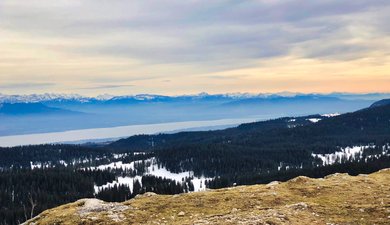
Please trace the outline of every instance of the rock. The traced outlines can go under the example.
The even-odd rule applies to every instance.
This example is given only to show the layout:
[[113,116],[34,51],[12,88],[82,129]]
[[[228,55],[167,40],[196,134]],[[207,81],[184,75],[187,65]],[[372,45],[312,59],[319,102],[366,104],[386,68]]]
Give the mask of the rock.
[[336,177],[339,178],[346,178],[350,176],[346,173],[335,173],[330,175],[325,176],[325,179],[336,178]]
[[178,216],[181,217],[185,216],[185,212],[182,211],[178,213]]
[[295,210],[304,210],[308,208],[308,205],[306,203],[302,202],[294,204],[288,206],[288,208],[291,208]]
[[79,207],[78,214],[82,217],[83,217],[91,213],[97,213],[101,212],[108,211],[112,213],[121,212],[126,210],[130,208],[120,203],[107,203],[101,200],[95,199],[83,199],[78,201],[80,206]]
[[386,168],[381,170],[377,173],[385,173],[389,171],[390,171],[390,168]]
[[136,198],[151,197],[157,195],[156,193],[150,192],[145,192],[147,193],[137,195],[135,198]]
[[267,186],[267,187],[279,185],[278,184],[281,182],[277,181],[273,181],[265,185]]
[[156,193],[152,192],[147,192],[143,195],[146,197],[149,197],[157,195]]
[[294,178],[287,182],[290,183],[296,183],[300,184],[302,183],[306,183],[312,180],[311,179],[311,178],[304,176],[299,176],[295,178]]
[[122,214],[109,214],[108,217],[109,218],[115,222],[119,222],[123,221],[124,217]]

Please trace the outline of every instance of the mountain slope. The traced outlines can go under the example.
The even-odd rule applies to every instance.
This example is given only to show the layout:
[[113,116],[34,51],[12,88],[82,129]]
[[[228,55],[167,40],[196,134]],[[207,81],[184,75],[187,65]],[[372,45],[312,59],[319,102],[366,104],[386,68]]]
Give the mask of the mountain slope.
[[372,104],[371,106],[372,107],[370,108],[383,106],[390,105],[390,99],[385,99],[378,101]]
[[[180,145],[183,141],[187,144],[192,144],[216,142],[224,140],[229,137],[233,137],[239,135],[247,135],[254,132],[264,132],[276,129],[281,129],[309,125],[313,123],[309,119],[324,119],[329,117],[318,115],[311,115],[313,116],[295,117],[287,117],[265,121],[243,124],[238,126],[238,127],[221,130],[211,131],[202,131],[182,132],[170,134],[146,135],[138,135],[116,141],[108,145],[108,148],[114,149],[133,150],[152,150],[158,148],[163,148]],[[153,140],[153,146],[150,144]]]
[[188,144],[196,144],[200,142],[215,143],[222,143],[230,138],[240,139],[236,141],[242,142],[243,135],[246,141],[252,142],[261,135],[262,138],[271,139],[281,135],[296,138],[300,137],[305,138],[308,136],[323,136],[352,135],[385,135],[390,133],[390,105],[385,105],[378,107],[368,108],[351,113],[343,114],[338,116],[320,115],[316,115],[301,117],[288,117],[252,123],[244,124],[237,127],[224,130],[199,132],[184,132],[172,134],[146,135],[135,136],[119,140],[109,145],[110,148],[137,149],[151,147],[151,141],[153,138],[153,149],[176,146],[180,143],[185,142]]
[[372,174],[353,177],[343,174],[330,175],[324,179],[312,179],[305,177],[298,177],[284,183],[273,182],[267,185],[242,186],[219,190],[170,196],[148,193],[123,203],[107,203],[94,199],[85,199],[43,212],[35,218],[26,222],[25,224],[161,224],[299,224],[388,224],[390,214],[389,210],[390,204],[390,170],[386,169]]
[[39,114],[43,115],[47,114],[77,114],[78,112],[63,109],[59,108],[49,107],[41,103],[0,103],[0,114],[7,115],[18,115]]
[[[236,181],[237,174],[244,175],[249,177],[269,171],[276,171],[282,168],[310,168],[328,163],[321,158],[331,157],[336,158],[335,162],[344,162],[348,160],[365,160],[374,157],[368,155],[387,155],[390,138],[390,105],[381,107],[369,108],[352,113],[345,114],[334,117],[328,117],[316,115],[308,117],[291,118],[284,118],[262,122],[245,124],[238,127],[220,131],[196,132],[186,132],[174,134],[146,135],[130,137],[113,143],[107,147],[116,151],[154,151],[160,164],[169,170],[178,173],[186,171],[194,171],[196,176],[228,176],[231,183]],[[342,152],[351,147],[356,147],[359,155],[355,157]]]

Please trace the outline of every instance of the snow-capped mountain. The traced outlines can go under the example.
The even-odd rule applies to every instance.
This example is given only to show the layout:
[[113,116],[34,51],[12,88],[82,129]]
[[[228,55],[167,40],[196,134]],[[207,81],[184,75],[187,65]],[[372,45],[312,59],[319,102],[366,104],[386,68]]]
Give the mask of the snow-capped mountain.
[[[325,98],[329,97],[336,98],[345,99],[345,96],[348,96],[348,100],[363,99],[367,96],[364,94],[339,94],[335,93],[329,94],[307,94],[287,92],[273,93],[261,93],[257,94],[249,93],[236,93],[214,94],[210,94],[203,92],[202,93],[191,95],[183,95],[171,96],[148,94],[126,95],[118,96],[107,94],[99,95],[95,97],[89,97],[76,94],[65,94],[49,93],[41,94],[19,95],[12,95],[0,94],[0,103],[24,103],[67,102],[89,103],[98,102],[134,102],[172,101],[199,100],[235,100],[258,99],[294,98]],[[373,99],[382,99],[385,94],[381,93],[375,94],[370,94],[370,96]]]
[[341,113],[354,111],[371,105],[374,101],[360,100],[358,95],[352,100],[346,100],[332,95],[289,93],[279,93],[275,94],[263,93],[259,94],[243,93],[209,94],[205,92],[200,94],[171,96],[147,94],[116,96],[106,94],[93,97],[88,97],[75,94],[43,94],[21,95],[10,95],[0,94],[0,104],[5,105],[0,112],[0,136],[18,134],[45,132],[51,132],[69,130],[123,126],[139,124],[147,124],[173,122],[212,120],[238,118],[257,118],[266,119],[287,116],[298,116],[304,114],[331,114],[337,112]]
[[60,94],[50,93],[40,94],[20,95],[9,95],[1,94],[0,92],[0,102],[5,103],[34,103],[50,101],[61,101],[72,100],[82,102],[88,101],[90,99],[87,97],[85,97],[78,94]]
[[10,95],[0,94],[0,103],[33,103],[54,101],[58,102],[69,101],[74,101],[83,103],[97,101],[103,102],[108,101],[130,100],[139,101],[152,101],[159,100],[157,101],[168,100],[188,100],[211,99],[228,99],[235,100],[239,99],[254,98],[265,97],[268,95],[262,94],[239,93],[217,94],[212,95],[205,92],[193,95],[187,95],[169,96],[148,94],[128,95],[120,96],[116,96],[107,94],[99,95],[95,97],[88,97],[77,94],[63,94],[49,93],[41,94],[19,95]]

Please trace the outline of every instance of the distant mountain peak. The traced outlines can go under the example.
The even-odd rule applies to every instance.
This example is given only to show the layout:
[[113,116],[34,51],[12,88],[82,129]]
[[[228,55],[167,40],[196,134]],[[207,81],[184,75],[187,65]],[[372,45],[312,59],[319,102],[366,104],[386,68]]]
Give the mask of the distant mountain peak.
[[78,94],[67,94],[47,93],[43,93],[45,94],[40,94],[20,95],[8,95],[0,94],[0,102],[7,103],[35,103],[48,101],[59,100],[57,101],[72,100],[76,100],[81,102],[86,101],[90,98],[82,96]]
[[106,94],[101,94],[103,95],[99,95],[95,98],[98,100],[105,101],[106,100],[110,100],[115,97],[114,95]]

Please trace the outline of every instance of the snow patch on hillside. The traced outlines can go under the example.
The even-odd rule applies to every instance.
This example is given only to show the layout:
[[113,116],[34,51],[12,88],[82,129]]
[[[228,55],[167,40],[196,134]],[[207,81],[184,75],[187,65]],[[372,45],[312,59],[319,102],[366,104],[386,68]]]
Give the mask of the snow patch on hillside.
[[143,177],[139,176],[134,176],[136,177],[119,177],[114,181],[100,186],[94,185],[94,189],[95,193],[96,194],[103,190],[107,188],[111,188],[115,186],[115,185],[119,186],[120,185],[127,185],[130,189],[132,193],[133,191],[133,185],[136,180],[138,180],[142,186],[141,179]]
[[129,163],[124,163],[121,161],[113,162],[109,164],[102,165],[95,167],[89,167],[89,169],[94,170],[100,170],[113,169],[117,169],[130,170],[130,169],[134,170],[134,167],[135,163],[140,163],[143,161],[141,160],[137,161],[136,161]]
[[[191,178],[191,180],[194,185],[194,192],[202,191],[206,190],[205,182],[214,178],[198,177],[194,177],[194,173],[191,171],[187,171],[179,173],[174,173],[168,170],[164,167],[158,166],[155,156],[151,158],[143,161],[146,164],[151,164],[147,168],[143,176],[148,175],[165,178],[168,179],[173,180],[177,182],[182,182],[187,178]],[[114,185],[125,185],[129,186],[129,187],[132,192],[134,183],[137,179],[142,185],[142,176],[136,176],[134,177],[127,176],[123,177],[119,177],[114,181],[101,186],[94,186],[95,194],[99,193],[103,189],[116,186]],[[136,161],[126,164],[122,163],[122,161],[112,163],[104,165],[101,165],[97,167],[90,167],[91,170],[97,169],[101,170],[110,169],[117,169],[121,168],[125,170],[126,169],[134,169],[134,164],[143,162],[140,160]]]
[[[321,160],[323,166],[327,165],[331,165],[337,163],[341,163],[346,160],[348,161],[355,160],[363,159],[363,153],[365,149],[371,148],[375,148],[375,145],[369,145],[365,146],[360,146],[348,147],[344,148],[337,152],[328,154],[315,154],[313,153],[311,154],[313,158],[316,158]],[[385,145],[382,149],[382,154],[383,155],[388,155],[389,153],[389,145]],[[381,155],[376,154],[378,155],[370,155],[366,156],[366,160],[374,157],[378,159]]]
[[311,118],[307,119],[307,120],[313,123],[316,123],[322,120],[321,118]]
[[329,114],[324,114],[320,116],[331,118],[329,117],[335,117],[341,115],[340,113],[331,113]]

